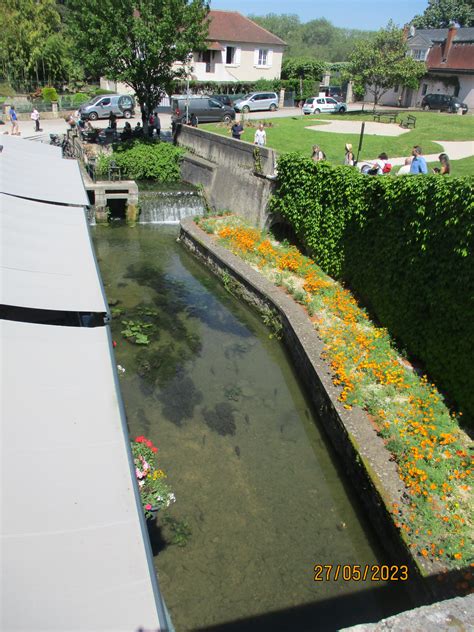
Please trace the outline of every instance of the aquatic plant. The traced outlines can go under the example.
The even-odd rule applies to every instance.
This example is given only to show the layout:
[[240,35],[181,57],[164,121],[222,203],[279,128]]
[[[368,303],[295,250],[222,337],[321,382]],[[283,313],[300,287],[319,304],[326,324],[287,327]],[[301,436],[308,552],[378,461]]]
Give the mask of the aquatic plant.
[[129,320],[123,320],[122,324],[124,327],[121,332],[124,337],[128,340],[135,344],[140,345],[147,345],[150,343],[149,332],[153,326],[150,324],[137,321]]
[[135,467],[135,473],[138,483],[142,505],[146,518],[153,518],[157,510],[168,508],[176,499],[175,495],[165,481],[167,477],[164,471],[157,466],[157,455],[158,449],[152,442],[143,436],[138,436],[131,444],[132,453]]
[[226,402],[222,402],[217,404],[212,410],[205,409],[203,412],[204,419],[208,427],[222,436],[230,435],[233,436],[236,432],[236,426],[234,414],[234,410],[230,404]]

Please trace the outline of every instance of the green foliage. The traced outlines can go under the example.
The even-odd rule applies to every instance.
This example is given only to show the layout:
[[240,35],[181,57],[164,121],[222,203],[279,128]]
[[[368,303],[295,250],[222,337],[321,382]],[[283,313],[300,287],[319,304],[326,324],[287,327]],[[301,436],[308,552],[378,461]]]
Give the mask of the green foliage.
[[186,520],[178,520],[173,517],[166,515],[163,519],[164,524],[167,525],[172,534],[171,543],[180,547],[185,547],[187,544],[192,534],[192,530],[189,524]]
[[282,65],[282,78],[286,79],[299,78],[304,79],[321,80],[326,66],[324,62],[308,57],[299,57],[297,58],[286,58]]
[[145,323],[137,321],[127,320],[123,320],[122,324],[124,328],[121,333],[128,340],[138,345],[147,345],[151,342],[148,334],[153,327],[152,323]]
[[151,143],[143,141],[136,141],[129,144],[122,144],[115,147],[112,155],[101,155],[97,164],[98,175],[105,176],[108,172],[109,165],[112,160],[120,167],[123,175],[128,178],[138,180],[154,180],[158,182],[169,183],[179,181],[181,177],[180,170],[180,160],[185,151],[168,143]]
[[373,311],[378,319],[412,354],[423,362],[427,370],[447,391],[450,397],[474,418],[474,367],[471,356],[474,340],[474,280],[472,264],[474,226],[473,177],[447,178],[437,176],[367,177],[348,167],[332,167],[326,162],[315,163],[297,154],[288,154],[281,157],[278,163],[279,182],[276,194],[271,201],[271,210],[280,214],[290,222],[299,238],[312,253],[316,261],[326,272],[347,282]]
[[145,132],[148,125],[148,115],[159,103],[165,92],[169,91],[173,80],[185,75],[190,52],[203,48],[208,29],[207,21],[208,5],[202,0],[150,0],[138,3],[133,0],[68,0],[70,28],[77,46],[77,53],[87,67],[114,80],[123,82],[132,87],[145,118]]
[[42,97],[45,102],[50,102],[54,101],[57,102],[58,100],[58,95],[56,89],[53,87],[44,87],[41,92],[42,92]]
[[346,60],[353,49],[356,42],[363,39],[370,39],[374,32],[334,27],[328,20],[323,18],[312,20],[306,23],[301,23],[299,17],[294,14],[286,14],[278,15],[271,13],[263,16],[248,16],[254,21],[282,39],[288,44],[285,50],[285,59],[305,56],[313,59],[334,62],[341,62]]
[[412,21],[414,26],[421,29],[434,28],[432,29],[447,28],[453,22],[457,23],[462,27],[470,27],[474,26],[474,9],[472,0],[428,0],[428,6],[422,15],[417,15]]
[[348,75],[353,79],[356,92],[360,93],[365,88],[373,97],[375,107],[383,94],[396,85],[414,89],[418,87],[420,78],[427,72],[424,62],[417,61],[406,54],[408,50],[404,33],[391,22],[387,27],[379,30],[373,41],[364,40],[358,43],[349,59]]
[[73,106],[77,107],[89,100],[89,95],[85,93],[81,92],[77,92],[79,93],[74,94],[72,100]]
[[15,96],[15,91],[12,87],[11,85],[6,82],[0,82],[0,96],[5,97],[11,97]]
[[5,78],[17,89],[31,89],[33,81],[37,86],[39,82],[55,83],[68,79],[73,65],[69,38],[57,4],[54,0],[13,0],[3,3],[0,13],[0,67]]

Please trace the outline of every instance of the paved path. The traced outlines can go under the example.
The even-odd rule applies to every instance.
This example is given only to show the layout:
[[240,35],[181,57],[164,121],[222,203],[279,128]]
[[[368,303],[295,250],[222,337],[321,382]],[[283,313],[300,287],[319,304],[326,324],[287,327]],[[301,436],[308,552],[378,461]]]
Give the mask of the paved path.
[[[306,129],[314,130],[320,132],[325,132],[343,134],[360,134],[362,121],[351,121],[333,120],[314,118],[308,118],[308,122],[319,121],[325,124],[319,125],[310,125]],[[365,127],[364,134],[384,136],[398,136],[412,130],[400,127],[399,124],[371,122],[365,122]]]

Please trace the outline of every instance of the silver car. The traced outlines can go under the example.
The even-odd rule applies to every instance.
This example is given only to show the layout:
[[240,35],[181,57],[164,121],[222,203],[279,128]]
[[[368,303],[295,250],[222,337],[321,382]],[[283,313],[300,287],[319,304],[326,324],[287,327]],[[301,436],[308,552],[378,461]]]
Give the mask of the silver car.
[[97,96],[80,106],[79,113],[82,119],[96,120],[100,118],[109,118],[111,111],[118,117],[131,118],[134,114],[135,103],[134,98],[130,95],[115,95],[107,94]]
[[278,109],[278,95],[274,92],[255,92],[246,95],[234,103],[234,107],[237,112],[244,112],[263,110],[267,110],[274,111]]

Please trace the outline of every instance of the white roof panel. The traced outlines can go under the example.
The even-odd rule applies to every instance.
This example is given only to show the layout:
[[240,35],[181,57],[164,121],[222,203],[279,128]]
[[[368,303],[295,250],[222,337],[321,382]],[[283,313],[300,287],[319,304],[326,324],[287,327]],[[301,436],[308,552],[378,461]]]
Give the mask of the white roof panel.
[[3,157],[11,154],[20,152],[29,154],[33,156],[41,156],[45,157],[50,156],[61,158],[62,156],[62,151],[60,147],[37,141],[32,141],[24,139],[20,137],[2,134],[0,137],[0,145],[3,145]]
[[1,269],[0,304],[41,309],[80,312],[108,312],[91,242],[85,209],[80,207],[69,207],[38,202],[7,195],[0,194],[0,263]]
[[154,630],[159,628],[158,610],[162,608],[147,537],[128,447],[128,437],[118,394],[118,384],[108,327],[83,328],[40,325],[2,320],[0,324],[0,343],[2,347],[1,402],[1,512],[0,629],[10,631],[136,631],[140,626]]
[[[66,159],[52,155],[32,155],[26,147],[24,151],[17,150],[9,152],[7,146],[0,155],[0,192],[29,199],[72,205],[87,206],[89,202],[84,186],[81,173],[77,161]],[[26,146],[29,141],[24,141]]]

